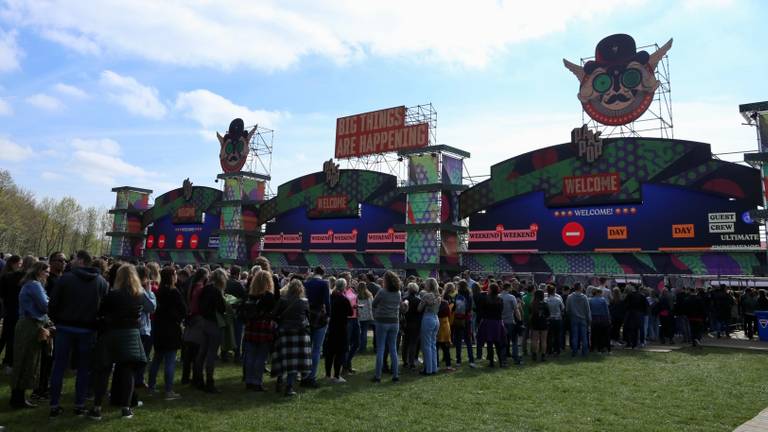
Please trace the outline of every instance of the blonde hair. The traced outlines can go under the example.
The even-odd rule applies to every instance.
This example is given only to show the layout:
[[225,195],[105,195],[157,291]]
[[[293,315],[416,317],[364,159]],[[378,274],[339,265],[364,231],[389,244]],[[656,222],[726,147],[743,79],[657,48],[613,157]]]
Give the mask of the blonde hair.
[[424,290],[428,292],[430,292],[436,295],[437,295],[438,291],[438,283],[436,279],[434,278],[429,278],[425,280],[424,285]]
[[154,262],[150,262],[146,264],[146,267],[149,280],[155,282],[159,282],[161,278],[160,277],[160,267],[158,263]]
[[221,268],[217,268],[212,274],[211,279],[211,283],[217,288],[223,291],[225,289],[228,278],[226,272]]
[[367,284],[364,282],[359,282],[357,286],[356,291],[358,298],[363,299],[369,299],[373,297],[371,293],[367,288]]
[[266,292],[274,293],[274,284],[272,276],[270,272],[264,271],[263,270],[257,272],[253,277],[249,289],[249,294],[253,296],[257,296],[262,294]]
[[449,297],[456,291],[456,287],[455,286],[452,282],[449,282],[444,285],[444,289],[443,296],[445,297]]
[[304,291],[304,285],[300,280],[294,279],[287,286],[284,294],[288,297],[292,297],[294,298],[301,299],[305,298]]
[[127,291],[131,296],[136,296],[140,295],[143,289],[138,274],[134,265],[130,264],[123,264],[117,271],[114,286],[115,289]]

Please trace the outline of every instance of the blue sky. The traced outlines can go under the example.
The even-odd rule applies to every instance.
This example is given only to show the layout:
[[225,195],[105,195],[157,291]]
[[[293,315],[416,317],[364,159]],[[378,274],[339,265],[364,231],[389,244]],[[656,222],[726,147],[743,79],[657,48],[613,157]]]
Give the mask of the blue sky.
[[[0,168],[9,169],[17,182],[41,197],[73,196],[86,205],[111,206],[115,202],[111,187],[125,185],[154,189],[157,195],[180,185],[188,176],[195,185],[211,185],[220,169],[215,131],[224,132],[234,116],[275,130],[272,188],[297,176],[318,170],[333,153],[336,117],[393,106],[433,103],[438,114],[437,141],[470,151],[469,170],[474,175],[488,174],[491,164],[534,149],[565,142],[581,120],[577,80],[561,63],[592,55],[597,42],[609,33],[630,33],[640,46],[674,39],[670,60],[675,137],[712,143],[714,153],[754,149],[754,130],[740,124],[739,103],[768,100],[768,85],[762,78],[768,65],[759,31],[768,21],[768,5],[761,1],[631,1],[463,2],[393,0],[388,2],[346,1],[98,1],[0,0]],[[722,158],[740,161],[741,154]]]

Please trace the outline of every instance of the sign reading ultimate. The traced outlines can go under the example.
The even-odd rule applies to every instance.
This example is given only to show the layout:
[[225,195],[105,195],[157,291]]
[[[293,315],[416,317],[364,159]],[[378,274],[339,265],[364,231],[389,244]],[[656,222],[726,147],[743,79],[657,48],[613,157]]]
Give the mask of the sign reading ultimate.
[[405,105],[372,112],[344,117],[337,119],[335,158],[341,158],[360,157],[360,156],[426,147],[429,143],[429,125],[425,123],[406,125],[405,120],[406,110]]

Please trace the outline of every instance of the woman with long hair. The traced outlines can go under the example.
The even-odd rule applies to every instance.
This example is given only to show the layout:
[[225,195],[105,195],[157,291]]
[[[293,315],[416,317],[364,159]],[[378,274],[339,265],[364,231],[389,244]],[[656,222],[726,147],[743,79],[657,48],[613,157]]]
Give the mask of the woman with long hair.
[[388,270],[384,275],[382,288],[377,293],[372,303],[374,317],[376,328],[375,336],[376,340],[376,364],[375,375],[372,380],[376,382],[380,382],[384,364],[385,349],[389,351],[393,382],[399,382],[399,377],[397,347],[397,337],[399,330],[399,317],[401,305],[400,280],[396,274]]
[[[200,318],[197,324],[199,331],[199,349],[195,360],[193,377],[197,377],[198,381],[193,383],[199,388],[209,393],[217,393],[221,392],[215,387],[214,373],[216,357],[223,338],[222,328],[223,316],[226,308],[224,300],[224,292],[228,278],[226,273],[223,269],[219,268],[212,273],[211,284],[204,287],[199,297],[199,303],[198,310]],[[205,383],[201,380],[205,371]]]
[[544,291],[538,288],[534,293],[531,305],[530,316],[531,334],[531,354],[533,362],[537,360],[537,354],[540,361],[546,361],[548,324],[549,314],[549,308],[544,299]]
[[506,343],[506,331],[502,322],[503,302],[500,296],[500,288],[495,282],[489,284],[488,294],[478,306],[479,312],[482,318],[478,328],[477,342],[479,346],[486,344],[487,348],[487,357],[489,361],[489,367],[494,367],[494,346],[499,360],[499,366],[506,367],[506,361],[504,349]]
[[120,267],[117,273],[113,289],[102,300],[98,315],[102,324],[94,354],[94,405],[87,415],[95,420],[100,420],[102,402],[106,392],[110,373],[114,364],[114,379],[120,382],[115,387],[120,393],[112,396],[121,407],[122,418],[132,418],[134,414],[130,405],[134,389],[134,379],[136,371],[145,365],[147,361],[140,337],[140,317],[144,301],[144,291],[134,265],[127,264]]
[[456,290],[454,283],[449,282],[445,284],[438,313],[439,327],[437,337],[437,343],[442,352],[443,360],[447,371],[455,371],[455,368],[452,367],[450,349],[452,337],[451,336],[451,324],[453,320],[453,311],[454,301],[453,297]]
[[[347,381],[340,375],[343,364],[346,360],[349,347],[348,318],[352,313],[352,308],[348,299],[345,294],[347,290],[347,282],[345,278],[338,278],[335,283],[334,289],[331,294],[331,308],[329,318],[328,329],[326,333],[325,346],[325,364],[326,378],[334,383],[343,383]],[[333,368],[333,376],[330,375]]]
[[304,286],[300,280],[294,279],[285,288],[285,294],[281,296],[273,312],[278,326],[278,335],[272,360],[272,374],[277,378],[276,391],[280,392],[284,377],[286,380],[285,396],[296,396],[294,386],[298,376],[308,374],[312,367],[312,347],[309,332],[309,305],[304,293]]
[[165,400],[175,400],[181,396],[173,390],[173,385],[177,351],[182,347],[182,332],[181,325],[186,315],[186,310],[181,294],[176,287],[177,279],[177,271],[171,266],[161,269],[158,291],[156,296],[157,300],[157,307],[152,324],[152,329],[154,349],[154,355],[150,368],[148,383],[150,391],[154,391],[160,364],[164,364]]
[[251,273],[251,282],[249,288],[249,293],[241,309],[242,319],[245,323],[244,332],[244,364],[246,389],[259,392],[264,391],[263,382],[263,375],[266,363],[274,338],[274,334],[276,326],[272,314],[276,303],[274,282],[270,271],[258,270]]
[[207,269],[203,268],[198,268],[194,273],[190,279],[187,291],[184,297],[187,310],[187,315],[183,337],[182,362],[182,374],[181,383],[186,384],[190,382],[190,373],[192,373],[192,382],[197,383],[202,382],[202,377],[194,376],[193,367],[199,348],[201,338],[199,325],[201,318],[200,316],[199,299],[203,289],[208,282],[209,273]]
[[12,408],[31,408],[37,406],[27,401],[25,394],[26,390],[34,388],[37,383],[37,377],[40,369],[41,341],[46,341],[50,338],[48,312],[48,298],[43,287],[48,277],[49,266],[43,262],[37,262],[28,270],[23,280],[19,296],[19,319],[15,327],[14,365],[10,383],[11,391],[10,404]]
[[373,297],[371,293],[367,288],[366,282],[360,281],[356,289],[358,302],[357,301],[358,317],[360,328],[360,332],[359,353],[365,353],[367,349],[368,331],[374,323],[373,318],[372,303]]
[[437,350],[436,339],[439,326],[439,322],[437,315],[439,310],[440,302],[438,295],[438,284],[435,278],[429,278],[425,281],[418,309],[423,312],[421,327],[421,348],[424,358],[424,369],[420,374],[427,375],[432,375],[436,374],[438,369],[437,358]]

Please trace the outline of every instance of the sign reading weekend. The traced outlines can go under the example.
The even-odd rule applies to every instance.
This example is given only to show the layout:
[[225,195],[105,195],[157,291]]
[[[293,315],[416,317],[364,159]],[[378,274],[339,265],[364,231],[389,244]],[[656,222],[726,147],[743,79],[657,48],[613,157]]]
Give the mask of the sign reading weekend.
[[426,147],[429,142],[429,126],[426,122],[409,125],[405,124],[406,110],[405,105],[372,112],[337,118],[335,157],[338,159]]

